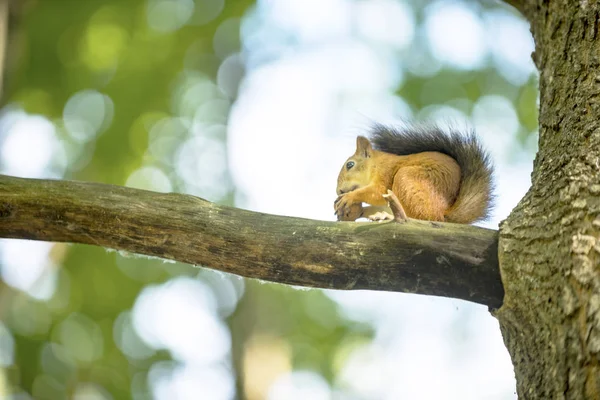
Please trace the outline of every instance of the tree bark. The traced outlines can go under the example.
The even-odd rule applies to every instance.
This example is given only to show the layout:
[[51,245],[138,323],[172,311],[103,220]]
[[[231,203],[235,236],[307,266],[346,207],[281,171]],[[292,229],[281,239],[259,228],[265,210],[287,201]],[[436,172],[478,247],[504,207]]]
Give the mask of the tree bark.
[[24,179],[0,175],[0,237],[83,243],[196,264],[247,277],[282,283],[324,288],[388,290],[459,298],[496,308],[501,304],[503,292],[498,268],[496,231],[464,225],[416,221],[381,224],[327,222],[262,214],[218,205],[196,197],[174,193],[164,194],[110,185],[69,181]]
[[534,165],[531,190],[501,225],[499,249],[500,268],[506,294],[503,306],[497,313],[504,339],[513,360],[519,397],[523,399],[600,399],[600,67],[600,3],[595,0],[532,0],[524,3],[524,12],[530,21],[536,47],[533,57],[540,72],[540,126],[539,149]]

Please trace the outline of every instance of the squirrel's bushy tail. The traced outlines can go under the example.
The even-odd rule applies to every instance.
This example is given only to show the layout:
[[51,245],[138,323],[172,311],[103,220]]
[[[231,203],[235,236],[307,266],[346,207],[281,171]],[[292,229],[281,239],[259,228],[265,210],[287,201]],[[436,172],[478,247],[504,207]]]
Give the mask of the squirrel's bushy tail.
[[490,216],[493,205],[493,185],[492,180],[493,170],[490,157],[480,143],[474,131],[464,133],[454,130],[445,131],[436,126],[419,125],[396,129],[381,125],[376,125],[372,130],[370,136],[373,147],[377,150],[398,155],[407,155],[430,151],[440,152],[449,156],[456,160],[461,170],[461,182],[459,192],[454,203],[446,213],[446,221],[460,223],[470,223],[486,219]]

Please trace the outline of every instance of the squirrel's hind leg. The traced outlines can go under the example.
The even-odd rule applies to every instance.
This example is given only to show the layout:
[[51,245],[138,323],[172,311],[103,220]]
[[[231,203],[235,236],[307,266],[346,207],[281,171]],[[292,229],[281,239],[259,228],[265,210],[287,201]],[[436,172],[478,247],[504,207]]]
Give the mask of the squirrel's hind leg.
[[393,181],[392,190],[399,200],[399,203],[403,206],[408,217],[416,219],[443,222],[445,218],[445,213],[450,205],[439,190],[436,187],[430,176],[423,172],[422,168],[410,166],[401,168],[396,174]]
[[393,218],[395,222],[404,222],[408,221],[407,215],[402,205],[397,197],[393,191],[389,190],[383,196],[388,202],[393,214]]

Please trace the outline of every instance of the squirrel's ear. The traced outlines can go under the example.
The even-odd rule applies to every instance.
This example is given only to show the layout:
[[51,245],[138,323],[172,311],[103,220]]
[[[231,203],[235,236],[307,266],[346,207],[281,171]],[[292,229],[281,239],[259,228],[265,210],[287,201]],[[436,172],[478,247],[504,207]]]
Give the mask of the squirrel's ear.
[[363,136],[358,136],[357,139],[357,143],[356,153],[354,154],[367,158],[371,156],[372,148],[370,141],[365,137]]

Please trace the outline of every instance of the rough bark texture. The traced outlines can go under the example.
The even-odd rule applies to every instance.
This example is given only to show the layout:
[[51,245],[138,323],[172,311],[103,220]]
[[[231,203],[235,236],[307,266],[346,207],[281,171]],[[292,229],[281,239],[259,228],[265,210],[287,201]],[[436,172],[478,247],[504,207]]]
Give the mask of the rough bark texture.
[[414,221],[403,223],[338,223],[277,216],[220,206],[196,197],[178,194],[164,194],[116,186],[81,182],[23,179],[0,175],[0,237],[82,243],[122,250],[200,265],[243,276],[283,283],[323,288],[384,290],[426,294],[464,299],[496,308],[501,304],[503,292],[498,269],[497,250],[497,232],[472,226]]
[[540,71],[540,127],[539,150],[535,161],[531,189],[506,221],[501,225],[499,253],[501,272],[506,293],[504,304],[497,314],[505,341],[513,360],[519,397],[523,399],[600,399],[600,32],[600,3],[596,0],[531,0],[524,5],[524,11],[531,23],[536,46],[534,60]]

